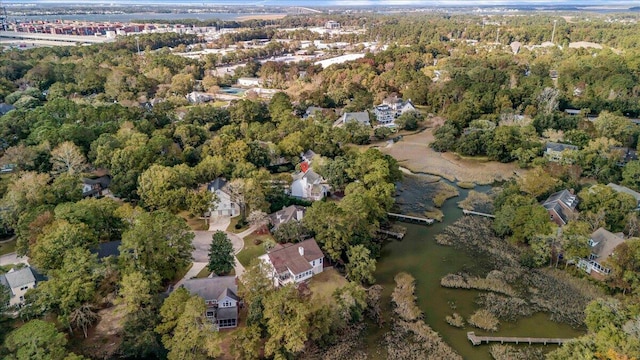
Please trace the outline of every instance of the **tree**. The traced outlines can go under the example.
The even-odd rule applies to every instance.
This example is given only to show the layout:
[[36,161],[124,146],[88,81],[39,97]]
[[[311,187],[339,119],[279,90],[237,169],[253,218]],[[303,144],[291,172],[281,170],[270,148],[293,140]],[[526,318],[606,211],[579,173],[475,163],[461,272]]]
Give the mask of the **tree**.
[[73,143],[69,141],[67,141],[60,144],[51,151],[51,162],[53,166],[53,172],[57,174],[66,173],[72,174],[81,173],[86,170],[87,167],[86,160],[80,149]]
[[47,359],[56,360],[61,360],[65,358],[66,354],[65,348],[67,340],[64,334],[57,331],[54,324],[37,319],[28,322],[12,332],[9,335],[5,341],[5,345],[10,354],[7,359],[24,360],[43,360]]
[[546,115],[550,115],[551,114],[558,109],[560,91],[556,89],[548,87],[544,88],[537,98],[539,111]]
[[255,226],[264,225],[267,223],[268,215],[263,211],[258,209],[251,212],[248,217],[247,220],[251,226]]
[[261,328],[257,325],[253,325],[249,326],[246,326],[239,329],[232,335],[231,352],[234,356],[235,359],[256,359],[260,357],[261,337]]
[[640,160],[635,161],[631,161],[625,165],[622,174],[623,184],[632,188],[640,192]]
[[189,296],[187,291],[181,288],[173,292],[161,307],[162,324],[155,330],[163,335],[162,342],[169,351],[167,358],[171,360],[194,359],[206,359],[217,356],[220,354],[219,335],[211,321],[205,317],[206,306],[204,300],[198,296]]
[[422,115],[416,111],[412,111],[403,114],[396,119],[395,124],[401,129],[410,131],[417,130],[419,124],[423,119]]
[[367,293],[363,287],[359,283],[353,282],[349,282],[348,284],[336,289],[332,295],[337,305],[337,312],[341,319],[346,324],[348,324],[360,322],[367,307]]
[[115,303],[120,306],[119,310],[126,316],[136,313],[151,304],[152,300],[152,291],[153,287],[150,281],[140,272],[135,271],[124,275],[120,284],[119,296],[116,300]]
[[78,311],[82,312],[90,309],[81,309],[94,300],[96,292],[96,282],[99,275],[97,271],[98,265],[96,255],[91,254],[88,250],[79,248],[71,248],[64,255],[62,266],[58,269],[50,271],[48,280],[40,283],[34,291],[35,295],[35,304],[31,307],[53,312],[58,316],[58,320],[70,330],[77,328],[87,329],[82,325],[86,323],[87,317],[91,318],[90,314],[77,314]]
[[225,232],[217,231],[212,236],[212,241],[210,247],[208,269],[218,275],[227,274],[234,268],[235,261],[233,245]]
[[279,288],[265,297],[264,302],[264,316],[267,328],[268,338],[265,344],[265,355],[272,356],[276,359],[285,359],[291,356],[294,356],[304,349],[306,340],[308,339],[310,309],[308,305],[301,299],[297,290],[291,285],[287,285]]
[[151,210],[166,209],[173,211],[185,208],[185,198],[187,194],[185,187],[188,181],[185,177],[191,177],[187,174],[182,174],[176,169],[159,165],[153,165],[140,175],[138,182],[138,194],[144,205]]
[[119,248],[121,254],[119,258],[124,273],[138,271],[151,278],[157,278],[162,281],[172,279],[179,270],[187,266],[191,262],[192,243],[194,235],[189,229],[184,220],[174,215],[164,211],[157,211],[150,213],[141,213],[135,219],[132,226],[123,233],[122,242]]
[[347,252],[348,259],[347,270],[347,275],[350,281],[358,283],[372,284],[375,280],[372,274],[375,272],[376,264],[376,260],[370,257],[370,251],[362,245],[354,245]]
[[562,247],[565,259],[570,260],[578,259],[587,257],[590,253],[590,249],[588,242],[591,231],[589,224],[583,221],[575,220],[563,227],[562,234]]
[[633,238],[627,240],[616,248],[613,254],[607,261],[607,265],[611,268],[611,275],[607,280],[612,286],[620,289],[625,293],[630,292],[639,293],[640,279],[640,238]]
[[270,275],[270,271],[263,261],[256,259],[245,270],[239,284],[239,291],[238,295],[242,298],[248,310],[247,321],[247,325],[258,325],[263,326],[263,305],[264,299],[268,294],[274,290],[275,286],[273,280]]
[[44,204],[49,200],[49,194],[47,185],[50,179],[50,175],[33,172],[25,172],[19,175],[21,176],[16,178],[9,184],[2,200],[2,206],[7,210],[3,212],[2,219],[3,223],[11,228],[15,228],[22,213],[28,210]]
[[627,216],[631,211],[637,207],[637,201],[631,195],[624,193],[620,193],[605,185],[599,184],[584,189],[578,194],[582,201],[579,206],[582,212],[596,213],[600,211],[604,211],[604,219],[607,227],[612,231],[620,231],[624,229]]
[[517,182],[521,190],[533,197],[537,198],[550,193],[555,190],[560,180],[554,178],[540,167],[536,167],[528,172],[523,176],[518,178]]
[[72,224],[64,220],[57,220],[45,228],[42,234],[37,238],[36,242],[31,248],[30,257],[34,265],[43,271],[47,272],[54,269],[59,269],[63,263],[67,252],[77,248],[86,249],[97,242],[96,238],[87,226],[81,223],[76,224]]

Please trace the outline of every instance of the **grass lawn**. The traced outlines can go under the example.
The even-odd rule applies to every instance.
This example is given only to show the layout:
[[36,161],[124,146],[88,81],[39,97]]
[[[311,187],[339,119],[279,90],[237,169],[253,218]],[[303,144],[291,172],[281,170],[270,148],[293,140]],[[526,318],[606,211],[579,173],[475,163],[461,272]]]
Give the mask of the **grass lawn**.
[[[238,260],[243,266],[247,267],[253,259],[258,257],[266,253],[263,243],[267,240],[274,240],[270,234],[259,235],[254,233],[244,238],[244,247],[237,255]],[[261,244],[257,245],[253,242],[257,239],[263,240]]]
[[193,263],[189,263],[184,269],[178,271],[171,282],[171,284],[175,284],[183,278],[191,268],[193,265]]
[[236,233],[240,233],[248,229],[249,228],[249,224],[247,224],[243,227],[239,229],[236,229],[236,224],[240,221],[241,217],[242,216],[238,215],[230,219],[230,223],[226,230],[227,232]]
[[3,255],[15,252],[16,244],[16,239],[14,239],[10,241],[5,243],[1,243],[0,246],[0,255]]
[[204,230],[208,230],[208,225],[205,220],[206,219],[201,219],[192,215],[187,211],[182,211],[177,215],[183,218],[187,223],[187,224],[192,230],[197,231]]
[[207,278],[210,274],[211,272],[207,269],[209,268],[205,267],[194,277],[197,278]]
[[338,288],[345,286],[348,282],[338,271],[333,268],[325,270],[321,273],[312,277],[309,284],[309,287],[312,293],[311,297],[320,300],[317,304],[326,304],[331,305],[333,302],[332,293]]

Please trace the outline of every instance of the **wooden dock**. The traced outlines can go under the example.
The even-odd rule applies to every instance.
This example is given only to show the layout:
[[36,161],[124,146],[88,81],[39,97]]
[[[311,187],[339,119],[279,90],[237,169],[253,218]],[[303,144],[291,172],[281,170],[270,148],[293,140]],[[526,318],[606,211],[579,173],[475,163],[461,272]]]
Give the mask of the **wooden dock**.
[[414,216],[406,215],[395,213],[388,213],[388,216],[402,221],[411,222],[425,223],[429,225],[434,223],[436,221],[433,219],[427,218]]
[[474,211],[466,210],[463,209],[463,214],[466,215],[474,215],[487,217],[491,218],[495,218],[495,215],[484,213]]
[[471,342],[475,346],[485,343],[487,344],[491,342],[499,342],[502,344],[506,343],[525,344],[541,344],[545,345],[550,344],[556,344],[560,345],[572,339],[562,338],[542,338],[520,337],[504,337],[482,336],[476,336],[474,332],[468,332],[467,337]]
[[405,233],[403,232],[398,232],[390,230],[379,229],[378,232],[379,233],[394,237],[398,239],[403,239],[405,235]]

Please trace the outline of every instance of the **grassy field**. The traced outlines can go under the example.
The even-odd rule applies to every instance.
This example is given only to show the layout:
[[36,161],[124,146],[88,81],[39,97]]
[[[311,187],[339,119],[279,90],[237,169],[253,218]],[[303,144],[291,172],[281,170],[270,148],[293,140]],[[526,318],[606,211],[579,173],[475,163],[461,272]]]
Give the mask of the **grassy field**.
[[226,231],[228,232],[237,233],[235,234],[240,233],[248,229],[249,228],[249,224],[247,224],[243,227],[239,229],[236,229],[236,223],[237,225],[241,218],[241,216],[236,216],[232,218],[231,217],[229,226],[228,226]]
[[[254,233],[244,238],[244,248],[236,255],[239,261],[244,267],[248,266],[253,259],[258,257],[266,253],[263,243],[268,240],[274,241],[270,234],[260,235]],[[262,242],[257,246],[254,241],[259,238]]]
[[0,256],[3,255],[15,252],[16,244],[16,239],[14,239],[10,241],[5,243],[1,243],[0,246]]
[[178,215],[184,219],[187,223],[187,224],[192,230],[197,231],[204,230],[208,230],[208,225],[204,219],[201,219],[193,216],[187,211],[183,211],[178,214]]
[[318,304],[332,304],[333,300],[332,295],[335,290],[347,284],[347,280],[332,267],[331,269],[326,269],[321,273],[312,277],[309,284],[309,287],[312,293],[312,298],[319,300]]

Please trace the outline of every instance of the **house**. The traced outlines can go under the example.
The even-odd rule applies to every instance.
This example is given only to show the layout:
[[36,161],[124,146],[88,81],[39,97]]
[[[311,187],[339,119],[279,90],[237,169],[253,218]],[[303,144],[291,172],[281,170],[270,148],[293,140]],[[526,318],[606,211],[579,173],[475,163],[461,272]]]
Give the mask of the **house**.
[[611,270],[603,264],[613,254],[616,247],[624,242],[623,234],[621,233],[614,234],[601,227],[592,234],[589,240],[589,245],[591,249],[591,252],[588,259],[580,259],[577,266],[592,275],[598,275],[605,276],[609,274]]
[[633,149],[626,147],[612,147],[611,152],[615,155],[617,155],[619,160],[616,164],[621,167],[625,166],[629,162],[638,160],[637,151]]
[[311,238],[298,243],[278,244],[266,254],[258,257],[268,265],[272,277],[276,286],[281,286],[290,283],[296,284],[306,280],[323,271],[324,255],[315,240]]
[[24,304],[24,296],[29,289],[35,288],[37,283],[46,280],[43,276],[30,266],[16,270],[12,268],[5,274],[0,275],[0,286],[5,286],[10,289],[10,293],[9,306],[19,306]]
[[607,186],[620,193],[624,193],[628,194],[632,196],[636,199],[637,203],[636,211],[640,211],[640,193],[637,192],[631,189],[624,186],[619,185],[611,183],[610,182]]
[[258,87],[262,85],[262,80],[258,78],[240,77],[242,78],[238,78],[237,83],[239,86],[250,87]]
[[565,225],[574,218],[577,212],[576,209],[579,201],[576,195],[566,189],[553,194],[542,204],[547,210],[552,219],[557,225],[561,226]]
[[301,158],[302,160],[307,162],[310,164],[315,156],[316,156],[316,153],[312,150],[308,150],[304,153],[301,153]]
[[566,154],[571,151],[577,151],[579,147],[572,145],[564,144],[552,142],[547,142],[545,150],[545,156],[549,161],[556,162],[561,162]]
[[226,216],[233,217],[239,215],[240,211],[239,205],[234,201],[231,193],[229,190],[228,185],[225,179],[219,177],[207,185],[208,190],[216,195],[218,201],[215,208],[210,209],[209,213],[211,217],[220,216]]
[[340,29],[340,23],[339,23],[335,21],[330,20],[326,22],[324,26],[326,30],[327,29],[331,30],[336,29]]
[[382,105],[387,105],[395,112],[395,116],[397,117],[407,112],[416,111],[415,107],[412,103],[410,99],[406,101],[404,101],[396,96],[392,96],[384,99]]
[[83,186],[82,193],[83,197],[94,197],[98,198],[106,195],[110,193],[108,189],[111,181],[111,175],[104,175],[94,178],[82,178]]
[[195,92],[195,91],[186,95],[187,100],[191,103],[193,104],[197,104],[209,102],[214,100],[214,96],[213,95],[201,92]]
[[16,108],[12,105],[4,103],[0,103],[0,116],[7,114],[10,111],[15,109]]
[[389,105],[384,104],[374,107],[374,113],[376,117],[378,124],[385,126],[390,126],[394,125],[394,121],[396,117],[395,112]]
[[280,225],[286,224],[294,221],[301,222],[306,212],[306,208],[302,206],[294,205],[290,205],[292,206],[285,207],[281,210],[269,215],[269,220],[272,226],[272,231],[277,230]]
[[345,112],[339,119],[334,122],[333,127],[339,127],[351,122],[357,122],[362,125],[371,126],[368,112]]
[[325,109],[320,107],[312,106],[311,106],[307,108],[304,115],[303,116],[304,119],[313,118],[318,114],[323,114],[323,113]]
[[290,189],[290,195],[294,197],[316,201],[325,198],[329,192],[329,186],[324,178],[323,178],[309,167],[305,166],[308,162],[303,162],[302,171],[297,174],[293,175],[293,180]]
[[581,114],[581,110],[575,109],[565,109],[564,112],[569,115],[572,116],[577,116]]
[[238,310],[241,304],[241,301],[237,294],[238,290],[235,276],[218,276],[218,277],[187,280],[181,285],[193,295],[197,295],[204,299],[206,307],[206,317],[216,325],[218,329],[231,328],[237,327],[238,323]]

